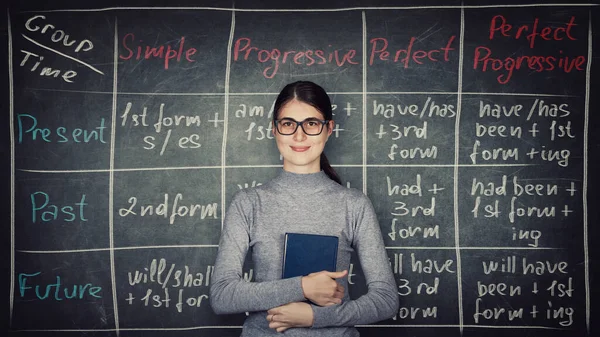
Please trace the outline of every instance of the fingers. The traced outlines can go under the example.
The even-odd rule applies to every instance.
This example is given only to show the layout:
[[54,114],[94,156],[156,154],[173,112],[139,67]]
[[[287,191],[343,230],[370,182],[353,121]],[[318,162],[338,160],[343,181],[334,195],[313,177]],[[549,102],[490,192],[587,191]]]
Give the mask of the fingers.
[[306,276],[315,276],[321,273],[323,273],[328,276],[334,279],[341,278],[347,275],[348,270],[342,270],[344,271],[337,272],[323,271],[311,273],[308,275]]
[[336,283],[336,288],[333,292],[332,299],[332,304],[339,304],[341,303],[343,298],[344,298],[345,292],[345,288],[341,285]]
[[281,317],[283,315],[279,315],[277,318],[275,314],[268,314],[266,318],[268,322],[282,322]]
[[345,271],[337,272],[325,272],[327,276],[332,277],[330,278],[336,279],[344,277],[347,275],[347,270],[343,270]]
[[280,310],[281,307],[274,307],[276,308],[269,309],[267,312],[267,314],[274,315],[282,312]]
[[269,323],[269,328],[274,329],[275,329],[279,332],[282,332],[293,326],[288,323],[281,321],[278,320],[278,316],[277,318],[276,315],[270,314],[268,315],[267,316],[267,320]]
[[278,322],[277,321],[273,322],[270,322],[269,324],[269,328],[273,329],[277,329],[284,328],[286,329],[290,327],[291,326],[286,323],[282,322]]
[[322,306],[325,307],[336,305],[337,305],[341,304],[341,300],[336,300],[338,301],[332,301],[324,303]]
[[301,282],[303,294],[310,301],[320,306],[326,306],[331,304],[330,301],[334,304],[340,304],[342,299],[344,298],[345,288],[339,284],[339,281],[335,280],[348,276],[348,270],[337,272],[322,271],[308,275],[309,276],[302,277]]
[[335,292],[333,296],[333,300],[335,300],[337,302],[341,303],[341,302],[344,297],[344,293],[342,292]]
[[266,317],[269,328],[282,332],[290,328],[299,327],[311,327],[314,321],[313,310],[309,304],[302,302],[294,302],[268,310]]

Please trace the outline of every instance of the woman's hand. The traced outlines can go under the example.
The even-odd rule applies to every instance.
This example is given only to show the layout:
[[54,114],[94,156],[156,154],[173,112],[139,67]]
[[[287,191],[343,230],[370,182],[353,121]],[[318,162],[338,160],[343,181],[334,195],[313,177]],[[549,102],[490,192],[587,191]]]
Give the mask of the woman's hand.
[[283,332],[289,328],[300,327],[310,327],[313,325],[314,317],[310,304],[303,302],[293,302],[269,310],[267,313],[267,319],[269,323],[269,328],[275,329],[278,332]]
[[341,303],[344,296],[344,287],[334,280],[340,278],[347,276],[347,270],[340,272],[333,272],[323,271],[309,274],[301,279],[303,293],[306,298],[312,302],[320,306],[329,306]]

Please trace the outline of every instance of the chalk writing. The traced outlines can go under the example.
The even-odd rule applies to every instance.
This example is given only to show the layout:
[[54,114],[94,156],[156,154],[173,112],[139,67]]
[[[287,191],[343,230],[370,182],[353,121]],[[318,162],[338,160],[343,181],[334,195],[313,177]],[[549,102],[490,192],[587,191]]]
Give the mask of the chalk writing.
[[144,217],[145,216],[156,216],[163,217],[169,221],[169,224],[174,224],[177,217],[197,217],[201,219],[211,218],[218,219],[218,203],[197,204],[195,203],[181,205],[183,202],[183,194],[177,193],[173,199],[166,192],[162,202],[147,204],[141,201],[136,197],[129,197],[128,202],[129,206],[120,208],[118,212],[121,217],[134,216]]

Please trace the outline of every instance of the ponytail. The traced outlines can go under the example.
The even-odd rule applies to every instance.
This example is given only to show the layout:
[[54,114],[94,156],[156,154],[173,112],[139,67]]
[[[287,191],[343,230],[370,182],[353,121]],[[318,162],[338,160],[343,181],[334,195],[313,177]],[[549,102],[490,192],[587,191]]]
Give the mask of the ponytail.
[[340,178],[336,172],[331,166],[324,152],[322,152],[320,156],[320,165],[322,170],[326,173],[328,177],[337,183],[341,185],[342,185],[341,179]]

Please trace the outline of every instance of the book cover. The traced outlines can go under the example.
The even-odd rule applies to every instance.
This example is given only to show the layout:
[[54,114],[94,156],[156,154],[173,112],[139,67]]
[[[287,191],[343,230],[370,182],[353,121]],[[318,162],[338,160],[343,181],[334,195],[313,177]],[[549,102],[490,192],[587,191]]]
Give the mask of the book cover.
[[335,236],[299,233],[286,233],[285,238],[283,254],[283,259],[282,278],[289,278],[299,276],[305,276],[311,273],[325,270],[335,272],[336,267],[338,244],[338,237]]

